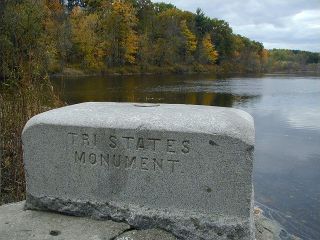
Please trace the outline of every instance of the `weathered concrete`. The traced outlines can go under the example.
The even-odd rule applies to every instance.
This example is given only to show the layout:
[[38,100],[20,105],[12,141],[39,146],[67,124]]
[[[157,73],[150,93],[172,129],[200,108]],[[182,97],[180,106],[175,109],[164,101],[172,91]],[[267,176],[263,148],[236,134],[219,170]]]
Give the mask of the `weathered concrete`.
[[100,221],[87,218],[83,218],[63,215],[59,214],[37,211],[24,211],[23,208],[24,202],[11,204],[0,206],[0,240],[78,240],[111,240],[118,236],[125,231],[129,230],[130,226],[124,223],[119,223],[111,221]]
[[[79,217],[75,217],[59,214],[41,211],[23,210],[24,202],[17,203],[0,206],[0,240],[83,240],[135,240],[177,240],[174,236],[169,233],[159,229],[138,230],[134,229],[130,229],[130,226],[124,223],[109,221],[99,221],[92,219]],[[260,214],[255,216],[256,232],[256,240],[280,240],[280,234],[282,230],[278,223],[267,218]],[[299,238],[290,235],[285,239],[292,240],[298,240]]]
[[145,228],[159,227],[171,232],[177,236],[187,239],[253,239],[252,172],[254,137],[254,129],[252,117],[239,109],[186,105],[158,105],[106,103],[86,103],[53,110],[36,116],[27,123],[23,133],[24,155],[27,186],[27,209],[47,209],[77,215],[92,216],[98,218],[109,218],[119,221],[125,221],[134,227]]
[[150,229],[148,230],[136,230],[128,231],[118,236],[115,240],[176,240],[178,239],[171,234],[162,230],[158,229]]

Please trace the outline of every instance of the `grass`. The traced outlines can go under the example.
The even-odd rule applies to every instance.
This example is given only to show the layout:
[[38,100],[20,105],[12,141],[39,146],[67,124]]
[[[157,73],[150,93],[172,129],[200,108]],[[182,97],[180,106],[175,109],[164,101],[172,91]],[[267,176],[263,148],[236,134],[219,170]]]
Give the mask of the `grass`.
[[16,86],[14,87],[1,84],[0,93],[0,204],[19,201],[25,199],[25,183],[21,135],[23,128],[28,120],[33,116],[37,114],[59,106],[64,105],[54,93],[51,85],[48,79],[43,79],[42,83]]

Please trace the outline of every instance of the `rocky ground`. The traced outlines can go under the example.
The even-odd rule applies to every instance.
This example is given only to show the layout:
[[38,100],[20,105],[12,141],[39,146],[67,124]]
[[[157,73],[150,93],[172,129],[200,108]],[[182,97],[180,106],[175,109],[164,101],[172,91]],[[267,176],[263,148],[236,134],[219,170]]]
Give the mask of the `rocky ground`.
[[[17,203],[0,206],[0,240],[175,240],[176,238],[171,234],[159,229],[140,230],[132,229],[128,224],[112,221],[100,221],[87,218],[83,218],[63,215],[54,213],[35,211],[23,210],[24,201]],[[277,223],[266,218],[262,215],[261,211],[255,210],[256,230],[256,240],[274,240],[281,239],[282,229]],[[299,239],[287,235],[285,239]]]

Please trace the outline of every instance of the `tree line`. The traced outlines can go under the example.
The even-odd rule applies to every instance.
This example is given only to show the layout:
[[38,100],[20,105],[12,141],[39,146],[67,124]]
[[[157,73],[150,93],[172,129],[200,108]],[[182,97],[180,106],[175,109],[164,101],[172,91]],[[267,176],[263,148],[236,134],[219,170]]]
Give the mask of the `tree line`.
[[[233,33],[232,29],[226,21],[215,18],[209,18],[200,8],[194,13],[180,10],[171,4],[161,3],[154,3],[149,0],[10,0],[2,0],[0,6],[0,78],[14,80],[21,78],[33,81],[47,72],[54,73],[62,72],[66,69],[79,69],[89,72],[108,73],[117,72],[121,73],[132,72],[142,73],[153,72],[197,72],[210,71],[233,72],[264,72],[301,66],[301,61],[291,56],[308,56],[299,58],[311,58],[306,61],[306,66],[320,55],[305,52],[297,54],[292,50],[267,51],[260,42],[253,41],[243,36]],[[285,59],[279,55],[288,56],[290,60]]]
[[146,72],[155,70],[168,69],[176,71],[203,71],[220,67],[232,71],[258,72],[263,70],[263,65],[267,58],[267,53],[262,44],[234,33],[228,23],[222,20],[207,17],[202,10],[198,9],[195,13],[180,10],[171,4],[161,3],[154,3],[149,0],[97,0],[75,1],[49,0],[5,0],[1,2],[0,47],[1,60],[0,73],[3,78],[15,78],[16,73],[22,74],[28,73],[32,79],[47,69],[51,72],[58,72],[67,67],[82,69],[95,72],[107,72],[111,69],[127,69],[140,72]]
[[273,49],[268,51],[269,58],[267,66],[268,71],[273,72],[284,72],[301,71],[305,71],[320,72],[320,54],[315,52],[311,52],[298,50],[278,49]]

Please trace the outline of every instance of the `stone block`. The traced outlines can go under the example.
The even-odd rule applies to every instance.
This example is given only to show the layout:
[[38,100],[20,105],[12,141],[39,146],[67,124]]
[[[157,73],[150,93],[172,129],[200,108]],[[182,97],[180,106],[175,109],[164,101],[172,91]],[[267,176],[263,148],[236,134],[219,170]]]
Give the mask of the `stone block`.
[[68,214],[120,221],[124,221],[137,228],[161,228],[182,239],[254,239],[253,222],[253,201],[252,178],[254,139],[254,126],[252,116],[238,109],[190,105],[115,103],[83,103],[52,110],[35,116],[26,125],[23,132],[23,143],[27,190],[26,208],[57,211]]

